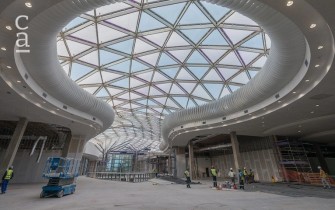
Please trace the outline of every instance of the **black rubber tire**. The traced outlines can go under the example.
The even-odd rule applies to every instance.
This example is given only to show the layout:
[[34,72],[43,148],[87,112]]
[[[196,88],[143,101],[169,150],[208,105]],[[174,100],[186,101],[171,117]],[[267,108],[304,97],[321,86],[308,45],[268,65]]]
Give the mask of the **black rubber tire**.
[[44,198],[45,196],[45,194],[43,190],[40,194],[40,198]]

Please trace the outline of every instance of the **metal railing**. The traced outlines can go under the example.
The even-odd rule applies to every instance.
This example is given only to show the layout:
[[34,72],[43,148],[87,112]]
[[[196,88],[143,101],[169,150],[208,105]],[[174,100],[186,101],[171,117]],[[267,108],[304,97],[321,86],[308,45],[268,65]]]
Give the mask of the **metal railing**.
[[135,172],[131,173],[131,172],[124,173],[114,172],[88,172],[87,175],[88,177],[106,180],[118,181],[133,182],[133,183],[138,182],[142,182],[147,181],[155,177],[155,173]]

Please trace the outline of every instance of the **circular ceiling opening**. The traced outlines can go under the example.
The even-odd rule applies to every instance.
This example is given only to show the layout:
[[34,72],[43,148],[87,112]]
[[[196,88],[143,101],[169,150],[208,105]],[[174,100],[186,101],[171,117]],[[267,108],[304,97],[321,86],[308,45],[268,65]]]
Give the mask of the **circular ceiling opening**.
[[74,19],[62,30],[57,38],[58,53],[60,62],[68,76],[84,89],[114,107],[117,115],[113,126],[95,139],[108,139],[112,142],[119,141],[115,146],[125,141],[130,141],[128,145],[117,149],[128,149],[129,145],[137,150],[145,148],[157,149],[161,139],[160,128],[161,121],[164,116],[181,109],[192,108],[223,97],[235,91],[250,81],[264,65],[271,46],[271,41],[260,26],[250,19],[232,10],[203,1],[149,0],[136,0],[108,5],[88,12]]

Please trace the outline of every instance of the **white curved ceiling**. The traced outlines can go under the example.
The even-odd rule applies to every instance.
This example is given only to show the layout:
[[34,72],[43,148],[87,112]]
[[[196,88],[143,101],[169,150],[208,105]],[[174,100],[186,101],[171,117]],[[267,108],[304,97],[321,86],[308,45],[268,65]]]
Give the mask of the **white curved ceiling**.
[[181,109],[195,107],[220,98],[233,92],[250,81],[254,77],[264,64],[271,44],[270,40],[263,30],[252,20],[234,11],[209,3],[201,1],[138,1],[114,4],[102,7],[84,14],[70,22],[59,35],[57,39],[58,53],[61,64],[70,77],[85,90],[113,106],[117,115],[111,128],[95,138],[97,140],[106,140],[117,149],[125,149],[138,150],[149,147],[156,151],[161,140],[161,120],[167,115]]

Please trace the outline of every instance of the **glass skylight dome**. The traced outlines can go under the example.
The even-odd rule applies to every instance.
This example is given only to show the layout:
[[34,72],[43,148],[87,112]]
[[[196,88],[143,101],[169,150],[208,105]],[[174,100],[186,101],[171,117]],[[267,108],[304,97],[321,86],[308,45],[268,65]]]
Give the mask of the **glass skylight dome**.
[[226,8],[202,1],[158,0],[137,0],[111,4],[86,13],[70,22],[59,34],[57,38],[58,53],[60,62],[68,76],[85,90],[113,106],[116,113],[116,119],[111,128],[95,138],[96,141],[107,140],[109,145],[116,150],[141,150],[149,147],[153,150],[157,150],[161,139],[160,126],[164,116],[181,109],[192,108],[223,97],[233,92],[250,81],[257,73],[265,63],[271,44],[270,40],[263,30],[257,23],[242,15]]

